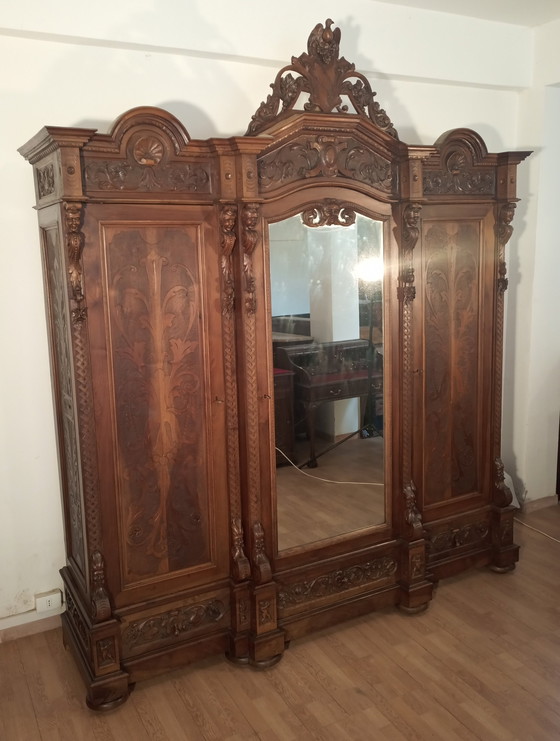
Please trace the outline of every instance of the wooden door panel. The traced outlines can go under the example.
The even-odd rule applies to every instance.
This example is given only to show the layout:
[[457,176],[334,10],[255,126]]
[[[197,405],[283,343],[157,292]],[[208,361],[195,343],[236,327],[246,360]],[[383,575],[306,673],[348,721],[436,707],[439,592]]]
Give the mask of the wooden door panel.
[[435,218],[438,210],[427,206],[422,228],[422,265],[419,283],[423,308],[422,317],[423,350],[421,455],[416,460],[422,471],[416,477],[421,483],[421,495],[425,508],[479,496],[485,484],[485,461],[489,456],[488,422],[491,411],[484,403],[491,373],[491,337],[485,331],[486,325],[484,313],[488,308],[488,283],[492,278],[493,261],[486,257],[491,220],[486,206],[483,213],[465,213],[465,219],[457,219]]
[[[217,501],[227,502],[225,461],[214,452],[225,449],[224,405],[213,404],[211,400],[224,398],[220,324],[217,268],[219,259],[206,242],[203,212],[198,206],[192,219],[179,220],[162,218],[161,209],[157,220],[143,218],[105,219],[91,226],[99,231],[102,269],[92,313],[98,322],[95,342],[103,344],[104,374],[93,374],[98,383],[96,399],[108,432],[102,448],[111,440],[113,471],[100,473],[115,494],[113,506],[106,506],[107,517],[112,511],[116,519],[120,589],[127,590],[171,578],[183,577],[187,580],[176,588],[207,582],[228,574],[228,526],[227,507],[216,505]],[[99,383],[100,376],[107,379],[107,394]]]

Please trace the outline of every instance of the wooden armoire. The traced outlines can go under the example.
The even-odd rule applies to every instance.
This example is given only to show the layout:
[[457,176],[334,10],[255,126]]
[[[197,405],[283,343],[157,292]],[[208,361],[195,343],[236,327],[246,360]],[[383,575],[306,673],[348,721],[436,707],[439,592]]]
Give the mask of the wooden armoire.
[[[470,567],[512,570],[519,555],[513,540],[513,510],[500,456],[503,310],[507,282],[505,258],[516,202],[516,168],[529,152],[488,153],[482,138],[470,129],[449,130],[431,146],[403,144],[366,78],[339,54],[340,30],[329,20],[312,30],[306,51],[280,71],[243,136],[192,141],[182,124],[164,110],[141,106],[122,115],[107,134],[84,128],[45,127],[19,151],[33,166],[44,270],[66,538],[64,637],[83,675],[91,709],[111,709],[126,699],[134,682],[219,652],[238,663],[264,668],[279,660],[289,641],[319,628],[393,604],[412,612],[426,609],[437,580]],[[372,258],[382,270],[368,279],[358,268]]]

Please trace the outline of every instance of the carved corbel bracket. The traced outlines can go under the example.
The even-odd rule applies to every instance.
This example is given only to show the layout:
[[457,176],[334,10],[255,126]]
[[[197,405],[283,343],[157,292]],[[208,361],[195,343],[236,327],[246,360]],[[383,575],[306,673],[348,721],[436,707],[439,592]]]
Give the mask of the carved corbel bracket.
[[91,580],[92,588],[91,617],[94,623],[101,622],[110,618],[112,613],[110,599],[106,587],[105,566],[103,557],[100,551],[95,551],[91,554],[90,561]]
[[405,521],[411,530],[412,538],[420,538],[423,534],[423,525],[421,513],[418,509],[416,499],[416,488],[413,481],[412,480],[405,486],[403,491],[405,507],[404,513]]
[[420,220],[421,206],[419,203],[408,203],[404,209],[402,218],[401,263],[399,278],[399,299],[408,304],[415,299],[416,291],[414,283],[413,252],[414,248],[418,240],[420,232],[419,224]]
[[84,236],[81,230],[82,214],[82,202],[64,202],[64,209],[66,240],[68,259],[68,271],[71,294],[71,299],[75,304],[71,315],[74,323],[81,323],[87,318],[87,309],[84,302],[81,261],[84,245]]
[[253,526],[253,538],[252,559],[255,569],[255,581],[260,584],[270,581],[272,578],[272,572],[269,560],[265,552],[264,531],[262,524],[256,521]]
[[243,265],[245,280],[245,307],[248,314],[254,315],[256,311],[256,300],[255,293],[256,289],[252,261],[252,256],[259,240],[259,234],[256,228],[259,218],[259,204],[255,203],[244,203],[241,216],[242,226],[241,238],[243,249]]
[[219,218],[220,223],[221,253],[221,264],[223,280],[222,297],[222,314],[227,317],[231,317],[234,311],[235,297],[233,271],[232,254],[236,241],[237,209],[234,204],[225,204],[221,206]]
[[494,504],[500,507],[506,507],[510,505],[514,499],[511,491],[505,483],[505,471],[503,462],[499,457],[494,460],[495,477],[494,482]]
[[505,245],[507,244],[513,232],[512,222],[514,217],[516,206],[516,202],[508,202],[501,205],[499,209],[498,219],[496,225],[496,231],[499,247],[497,288],[499,292],[502,293],[508,288],[507,268],[504,256]]

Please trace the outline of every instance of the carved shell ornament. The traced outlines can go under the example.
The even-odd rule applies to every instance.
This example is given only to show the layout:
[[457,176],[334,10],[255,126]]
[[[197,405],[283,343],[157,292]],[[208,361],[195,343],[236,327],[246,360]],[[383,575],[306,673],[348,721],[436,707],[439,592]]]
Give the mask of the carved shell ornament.
[[306,53],[297,58],[292,57],[292,63],[280,70],[271,86],[272,91],[253,116],[246,135],[254,135],[260,133],[276,120],[285,117],[293,110],[301,94],[308,93],[308,100],[304,105],[304,111],[328,114],[336,112],[344,114],[349,112],[349,106],[343,103],[342,96],[346,97],[358,115],[368,118],[377,127],[398,140],[398,135],[389,117],[375,100],[375,95],[366,77],[355,70],[355,65],[338,56],[341,33],[339,28],[332,28],[333,21],[327,18],[325,25],[317,24],[309,36]]
[[154,136],[143,136],[134,143],[132,153],[134,158],[138,164],[146,166],[154,166],[160,163],[164,154],[164,147],[162,141],[158,138]]

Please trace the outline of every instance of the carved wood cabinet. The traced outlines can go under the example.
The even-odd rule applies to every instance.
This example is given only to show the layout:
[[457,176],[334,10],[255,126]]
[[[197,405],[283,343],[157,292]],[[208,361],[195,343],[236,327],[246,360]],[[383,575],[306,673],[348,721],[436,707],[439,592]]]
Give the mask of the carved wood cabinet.
[[[125,700],[134,682],[218,652],[241,664],[268,666],[280,658],[288,642],[310,631],[391,604],[413,612],[427,607],[436,581],[474,565],[509,571],[519,556],[513,540],[513,511],[500,457],[503,299],[507,283],[504,255],[516,204],[516,168],[529,152],[489,153],[478,134],[465,128],[446,133],[431,146],[405,145],[364,77],[339,54],[340,31],[329,21],[311,31],[307,51],[278,73],[269,96],[252,118],[246,136],[196,141],[169,112],[144,106],[121,115],[107,135],[92,129],[46,127],[19,150],[33,164],[44,271],[66,535],[64,639],[73,652],[87,686],[87,703],[94,709],[110,709]],[[280,289],[272,273],[284,259],[293,278],[302,276],[288,227],[322,256],[322,287],[342,275],[339,245],[355,227],[360,241],[350,251],[355,262],[364,244],[382,243],[383,274],[375,283],[382,319],[373,317],[367,291],[353,303],[338,303],[331,320],[356,316],[357,338],[374,351],[376,379],[382,371],[382,430],[351,440],[359,454],[380,449],[377,520],[364,505],[358,521],[294,545],[281,540],[308,507],[309,523],[325,511],[307,495],[295,506],[283,500],[289,466],[277,467],[274,424],[299,429],[293,390],[275,407],[271,314],[286,316],[293,308],[275,310],[275,302],[302,297],[302,290]],[[336,374],[340,397],[324,409],[351,403],[352,375],[370,367],[371,357],[320,370]],[[328,342],[354,339],[339,330],[323,335],[312,297],[301,314],[318,351]],[[344,517],[343,491],[335,482],[330,495]],[[326,239],[329,243],[330,279],[325,280]]]

